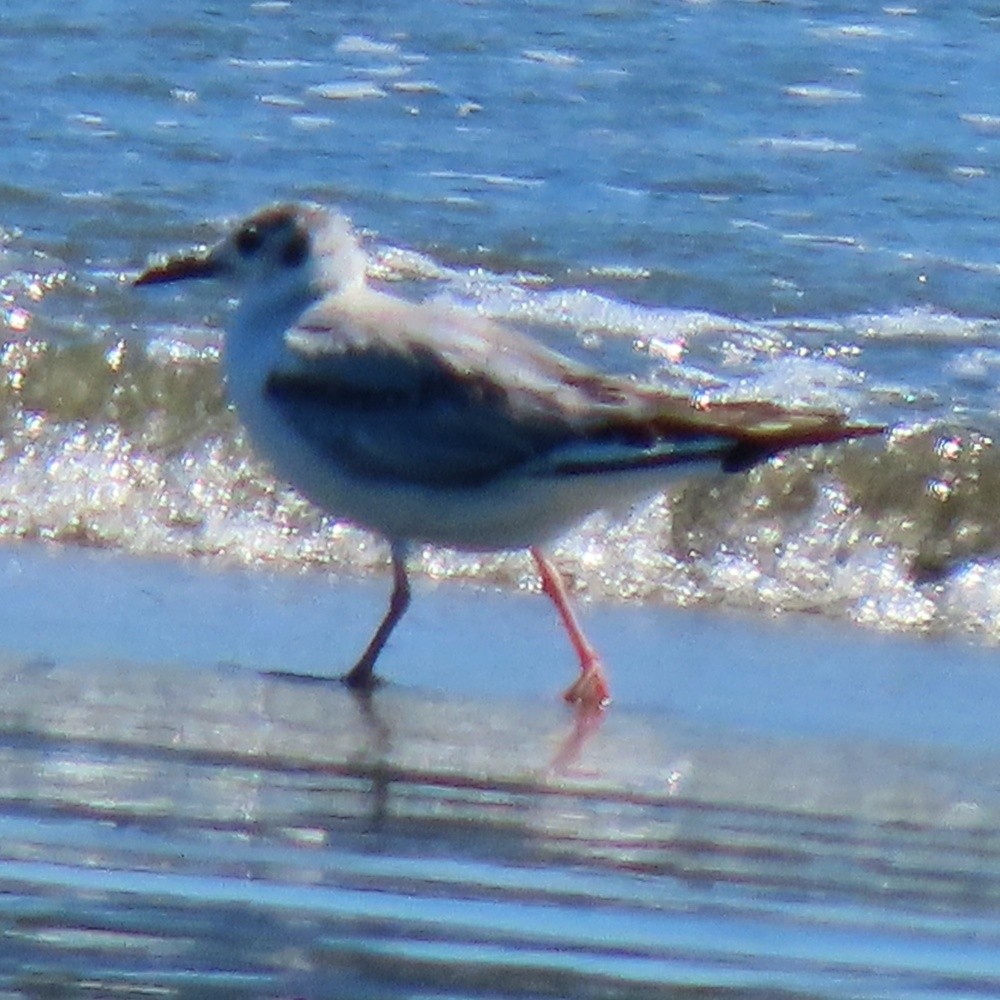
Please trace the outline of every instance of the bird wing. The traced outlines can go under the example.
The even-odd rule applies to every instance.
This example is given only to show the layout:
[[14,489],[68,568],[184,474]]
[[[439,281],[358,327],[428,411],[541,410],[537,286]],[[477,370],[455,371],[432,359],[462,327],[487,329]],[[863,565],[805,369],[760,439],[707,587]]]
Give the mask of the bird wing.
[[637,424],[650,430],[659,442],[673,442],[683,450],[711,450],[710,441],[714,440],[722,470],[728,472],[742,471],[782,451],[792,448],[825,444],[881,434],[886,430],[882,425],[852,423],[842,412],[819,409],[791,409],[769,401],[713,401],[668,395],[650,387],[636,386]]
[[515,395],[491,369],[488,359],[465,345],[460,352],[429,343],[419,324],[401,328],[376,312],[372,315],[325,316],[312,326],[308,315],[289,343],[289,363],[268,378],[265,390],[270,401],[289,424],[320,447],[328,458],[362,477],[445,487],[467,487],[481,484],[539,456],[573,433],[567,422],[543,406],[518,406]]
[[850,424],[837,412],[790,411],[766,402],[700,404],[621,378],[602,375],[575,364],[513,330],[456,310],[416,305],[373,292],[350,308],[325,305],[307,314],[289,341],[288,365],[272,373],[265,387],[270,401],[288,423],[319,446],[330,459],[362,477],[443,487],[472,487],[516,471],[529,475],[560,476],[704,463],[736,472],[786,447],[835,441],[881,430]]

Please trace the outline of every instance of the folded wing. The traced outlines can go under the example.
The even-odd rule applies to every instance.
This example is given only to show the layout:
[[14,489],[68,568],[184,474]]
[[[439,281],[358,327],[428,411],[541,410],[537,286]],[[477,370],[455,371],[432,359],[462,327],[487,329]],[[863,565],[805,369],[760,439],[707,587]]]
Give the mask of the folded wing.
[[725,471],[739,471],[789,447],[825,443],[882,432],[880,427],[851,424],[838,412],[790,410],[765,402],[698,404],[687,397],[673,396],[622,379],[595,374],[496,327],[478,341],[467,336],[458,349],[450,349],[448,339],[431,344],[421,336],[391,337],[363,323],[334,336],[311,337],[307,328],[286,369],[272,374],[265,387],[270,400],[289,424],[323,448],[329,458],[361,477],[449,488],[474,487],[506,475],[572,476],[707,463]]

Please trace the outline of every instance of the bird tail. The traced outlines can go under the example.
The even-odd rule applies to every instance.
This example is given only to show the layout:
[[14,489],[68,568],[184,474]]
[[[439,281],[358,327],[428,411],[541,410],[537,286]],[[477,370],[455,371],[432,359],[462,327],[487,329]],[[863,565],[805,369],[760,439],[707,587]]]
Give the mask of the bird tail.
[[[694,403],[683,421],[693,434],[713,433],[729,439],[731,443],[722,461],[723,470],[729,472],[742,471],[787,449],[829,444],[882,434],[886,429],[883,425],[852,423],[844,414],[835,411],[786,409],[776,404],[760,401],[722,403]],[[679,414],[664,417],[676,434]]]

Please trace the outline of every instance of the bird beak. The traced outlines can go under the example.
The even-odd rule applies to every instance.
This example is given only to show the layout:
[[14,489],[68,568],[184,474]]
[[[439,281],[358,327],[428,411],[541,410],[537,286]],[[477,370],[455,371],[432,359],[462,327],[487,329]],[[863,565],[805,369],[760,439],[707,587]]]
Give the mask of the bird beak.
[[171,257],[150,266],[134,281],[134,286],[168,283],[184,280],[210,278],[219,276],[223,270],[218,260],[212,253],[200,252]]

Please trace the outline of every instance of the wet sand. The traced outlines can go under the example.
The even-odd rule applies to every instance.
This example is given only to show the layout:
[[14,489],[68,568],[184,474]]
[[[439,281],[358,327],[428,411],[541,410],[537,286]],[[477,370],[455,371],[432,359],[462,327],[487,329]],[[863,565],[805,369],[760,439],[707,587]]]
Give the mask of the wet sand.
[[583,616],[609,664],[616,701],[599,722],[577,718],[557,697],[572,675],[572,658],[545,599],[418,581],[412,614],[395,636],[382,665],[388,682],[367,702],[331,683],[305,683],[266,676],[268,670],[336,674],[361,647],[385,600],[388,582],[217,570],[82,551],[14,545],[0,553],[3,767],[0,771],[0,921],[8,947],[0,962],[0,985],[14,991],[32,977],[72,992],[91,980],[105,990],[164,989],[177,995],[500,996],[673,996],[697,986],[723,995],[950,996],[1000,986],[1000,777],[998,652],[966,644],[886,637],[800,616],[771,621],[700,611],[584,604]]
[[[993,731],[993,708],[1000,703],[1000,650],[964,641],[898,637],[793,613],[774,620],[734,613],[579,602],[581,618],[606,661],[615,699],[607,717],[696,726],[718,734],[753,734],[763,739],[806,738],[986,752],[1000,752],[1000,732]],[[189,680],[223,667],[245,682],[263,672],[286,672],[335,677],[353,662],[385,608],[390,579],[346,580],[315,572],[300,576],[246,570],[214,571],[191,563],[144,560],[83,550],[16,545],[0,550],[0,594],[6,619],[0,633],[0,650],[7,658],[48,661],[84,679],[95,671],[195,671]],[[413,604],[380,662],[381,696],[510,706],[526,716],[570,717],[559,696],[575,675],[575,660],[548,600],[537,594],[512,594],[417,579]]]

